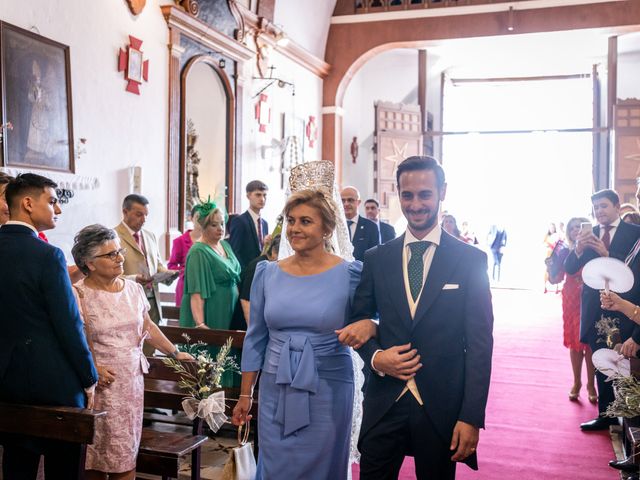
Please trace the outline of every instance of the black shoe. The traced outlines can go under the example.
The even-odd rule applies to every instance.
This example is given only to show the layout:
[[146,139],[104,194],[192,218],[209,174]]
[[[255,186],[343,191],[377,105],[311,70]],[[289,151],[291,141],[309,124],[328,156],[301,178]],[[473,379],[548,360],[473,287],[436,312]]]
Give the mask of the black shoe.
[[609,462],[609,466],[618,470],[626,472],[638,472],[638,465],[632,462],[631,456],[627,458],[622,460],[613,460]]
[[616,419],[610,418],[599,417],[595,419],[581,424],[580,427],[582,431],[593,431],[606,430],[612,425],[617,424]]
[[633,474],[631,475],[626,477],[626,480],[640,480],[640,475],[638,474]]

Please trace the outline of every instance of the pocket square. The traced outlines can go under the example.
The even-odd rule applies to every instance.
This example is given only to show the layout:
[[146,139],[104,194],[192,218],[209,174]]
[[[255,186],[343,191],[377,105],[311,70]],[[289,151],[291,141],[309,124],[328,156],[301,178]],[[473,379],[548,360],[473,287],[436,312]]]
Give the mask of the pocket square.
[[458,289],[459,287],[459,285],[457,284],[445,284],[442,289],[443,290],[449,290]]

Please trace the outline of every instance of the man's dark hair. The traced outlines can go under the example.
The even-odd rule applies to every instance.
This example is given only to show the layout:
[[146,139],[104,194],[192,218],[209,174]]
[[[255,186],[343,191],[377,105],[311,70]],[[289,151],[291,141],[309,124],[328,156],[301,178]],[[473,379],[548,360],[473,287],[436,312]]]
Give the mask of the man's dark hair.
[[367,203],[374,203],[378,209],[379,207],[379,202],[376,200],[372,198],[368,199],[364,202],[366,206]]
[[406,172],[424,170],[430,170],[435,173],[438,190],[442,190],[445,184],[445,173],[442,167],[433,157],[425,156],[413,156],[407,158],[400,163],[397,168],[396,178],[398,189],[400,189],[400,184],[399,182],[401,174]]
[[5,192],[5,198],[10,210],[17,208],[21,199],[28,195],[38,195],[42,194],[44,189],[48,187],[55,189],[57,188],[57,184],[49,178],[39,175],[31,173],[19,174],[14,180],[13,180],[8,183]]
[[255,180],[250,182],[246,185],[246,193],[250,193],[256,191],[268,191],[268,186],[263,182],[259,180]]
[[618,194],[614,190],[608,189],[604,189],[596,192],[591,196],[591,201],[593,202],[597,200],[603,199],[605,198],[611,201],[614,206],[620,206],[620,200]]
[[131,194],[124,197],[122,208],[126,210],[131,210],[135,203],[145,206],[149,204],[149,202],[147,198],[141,195],[137,194]]

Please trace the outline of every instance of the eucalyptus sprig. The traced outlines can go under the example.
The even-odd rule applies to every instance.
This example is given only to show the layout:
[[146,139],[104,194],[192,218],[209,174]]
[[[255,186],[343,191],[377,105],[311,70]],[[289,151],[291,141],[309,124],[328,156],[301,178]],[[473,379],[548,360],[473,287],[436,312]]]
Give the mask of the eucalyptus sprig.
[[609,404],[604,415],[610,417],[620,417],[631,418],[640,415],[640,383],[635,377],[618,375],[613,380],[615,396],[614,401]]
[[189,353],[197,360],[193,362],[182,362],[168,357],[163,359],[163,363],[180,375],[179,387],[185,391],[191,397],[197,400],[204,400],[221,387],[221,377],[226,372],[239,372],[238,366],[230,352],[232,344],[231,336],[220,349],[214,361],[209,352],[202,347],[207,345],[201,341],[191,345],[189,335],[183,335],[187,343],[179,348]]

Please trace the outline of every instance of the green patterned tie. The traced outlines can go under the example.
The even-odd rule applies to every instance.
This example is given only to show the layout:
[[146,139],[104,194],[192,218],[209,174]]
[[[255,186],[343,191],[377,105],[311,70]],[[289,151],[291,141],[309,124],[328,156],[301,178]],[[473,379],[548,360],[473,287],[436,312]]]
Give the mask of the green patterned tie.
[[411,251],[411,257],[408,263],[408,276],[411,294],[414,301],[417,299],[421,290],[422,286],[424,270],[424,264],[423,255],[431,243],[426,241],[419,241],[408,244]]

